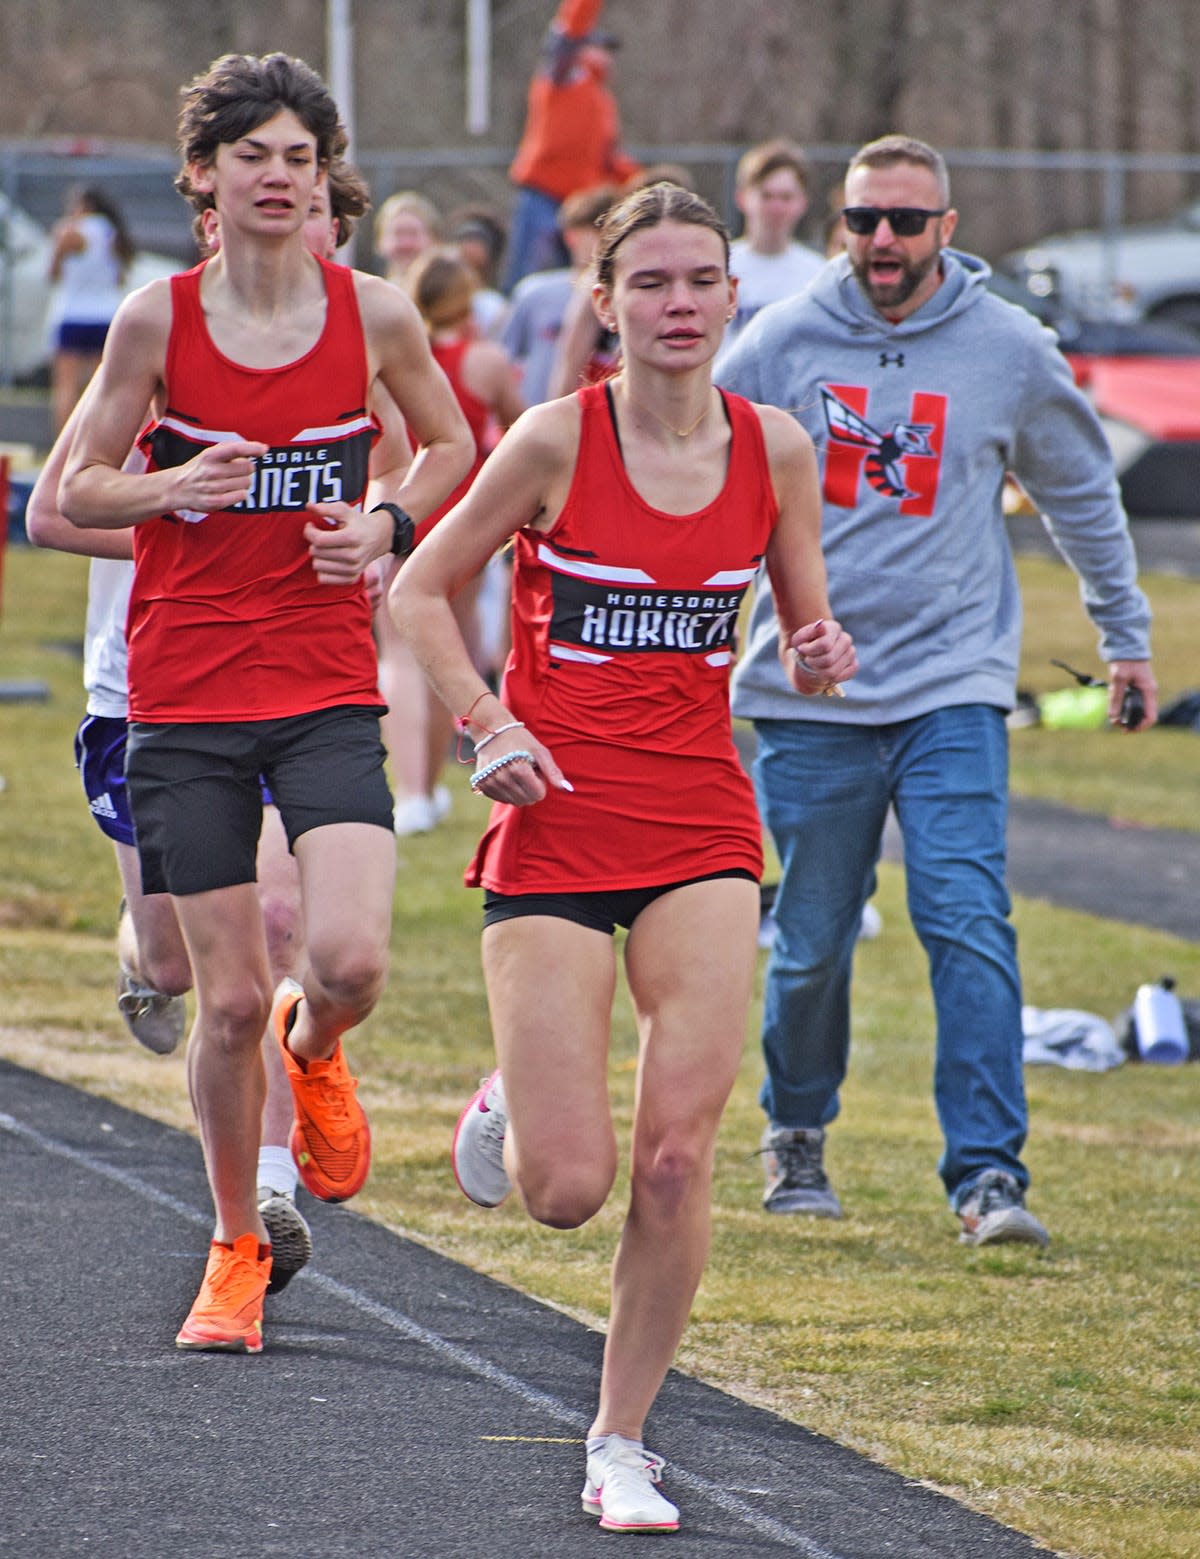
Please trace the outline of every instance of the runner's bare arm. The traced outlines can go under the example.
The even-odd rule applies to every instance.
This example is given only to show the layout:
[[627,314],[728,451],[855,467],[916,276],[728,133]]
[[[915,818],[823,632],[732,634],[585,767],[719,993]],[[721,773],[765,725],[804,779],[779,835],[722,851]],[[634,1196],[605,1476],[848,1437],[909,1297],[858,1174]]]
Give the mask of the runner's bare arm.
[[413,450],[404,419],[392,398],[381,385],[377,385],[370,396],[370,408],[380,423],[380,437],[372,449],[370,461],[370,476],[365,503],[366,508],[388,497],[402,483],[413,458]]
[[496,448],[465,495],[428,535],[404,568],[398,599],[406,615],[422,599],[449,599],[523,526],[535,524],[545,529],[560,509],[572,474],[579,437],[579,408],[574,399],[541,404],[525,412]]
[[59,510],[76,526],[118,529],[176,510],[212,512],[235,505],[249,491],[254,456],[265,452],[265,444],[238,441],[211,447],[180,467],[153,473],[132,473],[121,470],[150,406],[161,389],[171,318],[169,282],[157,281],[131,295],[121,306],[110,329],[97,378],[97,391],[83,410],[58,494]]
[[80,529],[67,520],[58,507],[58,488],[77,427],[88,399],[95,393],[96,380],[93,378],[62,429],[31,491],[26,510],[25,527],[30,542],[35,546],[93,557],[127,560],[133,557],[132,529],[127,527],[118,530]]
[[502,429],[511,427],[525,409],[513,364],[504,349],[494,342],[482,341],[473,343],[464,363],[463,377],[465,384],[487,404]]
[[356,578],[374,560],[389,553],[393,531],[391,516],[371,513],[371,505],[385,499],[399,505],[418,522],[433,512],[467,473],[474,458],[474,441],[447,380],[430,353],[426,332],[414,305],[398,288],[380,278],[355,273],[357,292],[376,400],[389,396],[416,452],[390,488],[377,477],[369,503],[360,511],[343,504],[312,505],[315,518],[305,531],[316,572],[323,583],[340,584]]
[[412,301],[392,284],[377,277],[361,277],[359,297],[369,353],[378,380],[393,399],[405,423],[415,454],[401,487],[390,497],[420,522],[433,512],[470,470],[475,454],[474,440],[447,379],[432,357],[425,328]]
[[828,599],[826,572],[820,542],[821,510],[816,458],[810,438],[789,415],[773,407],[758,407],[780,516],[765,553],[779,622],[780,657],[795,688],[806,695],[833,688],[852,677],[858,668],[852,639],[833,618]]
[[[496,448],[465,496],[429,535],[396,576],[389,595],[389,610],[437,694],[457,716],[474,709],[474,734],[508,724],[514,718],[475,670],[451,609],[450,599],[516,531],[527,525],[551,523],[562,506],[573,470],[579,435],[579,409],[573,400],[540,405],[525,413]],[[490,759],[520,748],[533,754],[537,768],[519,763],[504,771],[502,780],[490,781],[487,793],[520,805],[545,795],[545,781],[558,788],[569,788],[548,750],[525,728],[501,734],[486,751]]]

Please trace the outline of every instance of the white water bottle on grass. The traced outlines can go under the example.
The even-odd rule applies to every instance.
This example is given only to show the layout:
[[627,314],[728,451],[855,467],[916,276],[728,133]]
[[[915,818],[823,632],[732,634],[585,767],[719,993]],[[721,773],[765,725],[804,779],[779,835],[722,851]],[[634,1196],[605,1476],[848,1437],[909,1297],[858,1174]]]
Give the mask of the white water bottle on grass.
[[1139,1055],[1144,1062],[1175,1066],[1187,1061],[1189,1050],[1186,1026],[1182,1006],[1174,991],[1174,980],[1164,976],[1159,983],[1141,985],[1136,992],[1133,1007],[1134,1022]]

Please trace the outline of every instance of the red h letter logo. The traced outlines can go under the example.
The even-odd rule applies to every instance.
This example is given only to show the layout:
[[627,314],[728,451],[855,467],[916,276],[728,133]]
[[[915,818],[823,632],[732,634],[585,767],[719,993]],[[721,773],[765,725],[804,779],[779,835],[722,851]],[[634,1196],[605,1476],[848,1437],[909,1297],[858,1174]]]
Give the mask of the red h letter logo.
[[821,389],[828,433],[824,479],[825,502],[846,509],[857,505],[860,477],[865,473],[868,483],[879,492],[899,500],[899,513],[927,518],[933,514],[938,489],[947,409],[946,396],[920,392],[913,394],[909,421],[897,423],[882,433],[867,420],[869,390],[864,386],[829,385]]

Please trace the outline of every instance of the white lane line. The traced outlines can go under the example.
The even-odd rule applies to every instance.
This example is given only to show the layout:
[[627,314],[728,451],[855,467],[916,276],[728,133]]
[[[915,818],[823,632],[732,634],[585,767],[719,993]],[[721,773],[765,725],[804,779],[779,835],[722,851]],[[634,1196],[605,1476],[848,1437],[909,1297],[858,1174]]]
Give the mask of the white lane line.
[[[470,1350],[452,1342],[398,1310],[309,1267],[297,1274],[295,1280],[311,1284],[396,1332],[420,1344],[469,1373],[483,1379],[553,1419],[583,1433],[590,1422],[584,1415]],[[70,1161],[179,1216],[196,1227],[211,1228],[211,1217],[135,1175],[49,1136],[1,1111],[0,1128],[37,1146],[42,1151]],[[673,1462],[668,1462],[671,1482],[680,1484],[718,1506],[722,1511],[760,1534],[811,1559],[840,1559],[837,1555],[798,1530],[751,1506],[727,1489]]]

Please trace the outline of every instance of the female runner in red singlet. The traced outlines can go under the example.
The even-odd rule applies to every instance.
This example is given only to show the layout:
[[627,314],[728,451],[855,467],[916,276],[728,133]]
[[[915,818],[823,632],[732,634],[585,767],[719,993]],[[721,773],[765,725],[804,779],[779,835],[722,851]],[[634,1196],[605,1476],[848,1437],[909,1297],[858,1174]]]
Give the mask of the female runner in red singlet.
[[[476,744],[474,788],[496,804],[467,880],[485,887],[484,966],[499,1065],[465,1110],[454,1139],[454,1170],[464,1192],[483,1205],[496,1205],[515,1183],[531,1216],[555,1228],[579,1227],[608,1197],[618,1166],[607,1081],[616,923],[628,927],[624,961],[640,1034],[630,1204],[613,1269],[611,1312],[596,1415],[590,1430],[583,1507],[611,1531],[674,1531],[679,1511],[659,1492],[661,1461],[642,1446],[643,1423],[676,1351],[707,1255],[715,1133],[741,1057],[755,965],[762,836],[751,789],[733,748],[727,689],[738,604],[764,559],[780,605],[780,652],[799,693],[831,692],[857,669],[852,641],[830,616],[820,544],[816,462],[810,441],[789,415],[715,390],[709,371],[735,300],[724,227],[705,201],[662,183],[632,195],[608,214],[602,229],[593,302],[599,320],[620,333],[624,364],[615,379],[529,410],[500,444],[469,493],[399,572],[390,605],[436,689]],[[454,622],[450,597],[509,536],[515,536],[513,646],[499,697],[475,673]]]

